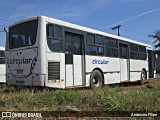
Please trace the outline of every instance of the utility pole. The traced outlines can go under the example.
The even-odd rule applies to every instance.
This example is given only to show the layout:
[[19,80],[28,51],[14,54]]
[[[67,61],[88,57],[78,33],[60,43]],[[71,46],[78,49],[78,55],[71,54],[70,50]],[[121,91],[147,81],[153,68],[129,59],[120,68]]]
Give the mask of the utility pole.
[[120,29],[121,25],[118,25],[110,29],[115,30],[117,29],[118,31],[118,36],[120,36]]

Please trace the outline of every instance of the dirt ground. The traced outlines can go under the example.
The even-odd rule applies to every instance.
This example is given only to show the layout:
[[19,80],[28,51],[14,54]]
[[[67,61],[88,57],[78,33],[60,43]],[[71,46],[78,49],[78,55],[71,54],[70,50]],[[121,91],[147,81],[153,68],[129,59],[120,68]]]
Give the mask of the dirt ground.
[[157,73],[156,76],[156,78],[160,78],[160,73]]
[[148,88],[160,88],[160,78],[154,78],[156,79],[151,79],[147,80],[143,86],[147,87]]
[[[133,89],[138,88],[142,88],[157,89],[158,88],[159,90],[160,86],[160,78],[154,78],[150,79],[146,80],[146,81],[144,85],[139,85],[139,83],[137,82],[135,82],[123,83],[120,85],[122,90],[127,90],[133,88]],[[115,84],[118,85],[120,84]]]

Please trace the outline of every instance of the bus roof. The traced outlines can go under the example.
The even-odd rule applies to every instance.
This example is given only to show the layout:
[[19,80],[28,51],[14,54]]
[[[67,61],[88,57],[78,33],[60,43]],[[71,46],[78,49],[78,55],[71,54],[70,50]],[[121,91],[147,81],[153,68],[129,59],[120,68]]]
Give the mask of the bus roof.
[[104,36],[113,38],[121,40],[128,42],[129,42],[145,46],[149,49],[152,49],[152,46],[151,45],[140,42],[126,38],[119,36],[118,36],[104,32],[97,30],[93,29],[78,25],[71,23],[56,19],[45,16],[34,16],[36,17],[29,18],[19,21],[15,23],[10,26],[11,27],[17,24],[31,20],[39,18],[42,18],[49,23],[51,23],[67,27],[83,31],[90,33],[102,35]]

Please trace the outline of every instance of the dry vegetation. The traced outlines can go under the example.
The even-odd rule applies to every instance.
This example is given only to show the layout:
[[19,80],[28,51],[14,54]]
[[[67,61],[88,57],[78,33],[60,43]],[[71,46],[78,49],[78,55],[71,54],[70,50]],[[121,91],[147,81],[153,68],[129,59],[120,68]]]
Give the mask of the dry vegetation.
[[67,106],[74,106],[76,110],[85,111],[139,111],[160,111],[160,79],[150,79],[143,86],[139,86],[137,83],[122,84],[118,84],[109,86],[105,86],[101,89],[90,89],[86,88],[82,89],[68,89],[62,90],[58,89],[58,90],[46,88],[44,89],[38,90],[34,88],[31,89],[27,88],[16,89],[12,86],[2,85],[0,85],[0,111],[10,111],[14,110],[27,111],[46,111],[65,110]]

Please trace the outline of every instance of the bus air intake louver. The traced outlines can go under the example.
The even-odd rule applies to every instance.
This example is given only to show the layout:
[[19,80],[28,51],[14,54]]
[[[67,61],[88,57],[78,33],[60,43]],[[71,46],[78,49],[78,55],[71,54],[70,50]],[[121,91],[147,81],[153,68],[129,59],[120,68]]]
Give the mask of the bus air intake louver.
[[48,80],[59,80],[60,78],[60,62],[48,62]]

